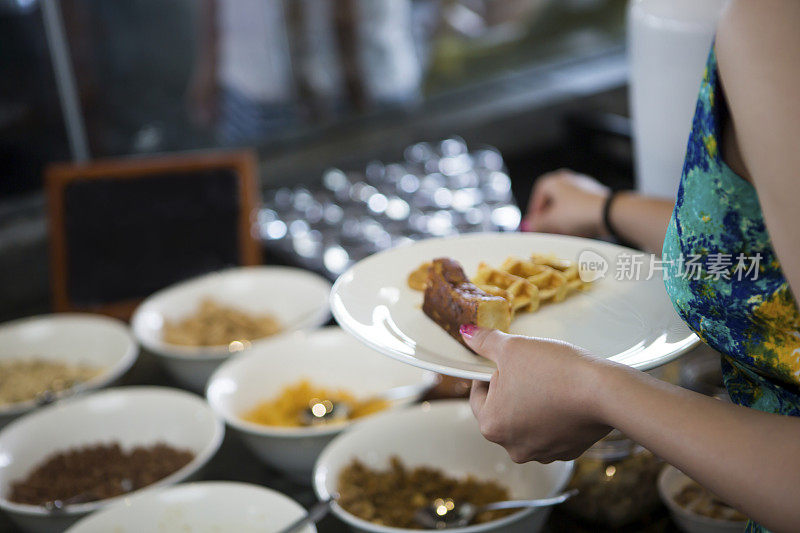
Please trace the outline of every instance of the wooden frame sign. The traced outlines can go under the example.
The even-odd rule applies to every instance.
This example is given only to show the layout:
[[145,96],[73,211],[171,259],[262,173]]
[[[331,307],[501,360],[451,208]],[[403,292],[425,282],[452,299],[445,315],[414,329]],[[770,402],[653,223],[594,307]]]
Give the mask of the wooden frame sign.
[[52,297],[55,311],[91,311],[127,319],[141,299],[166,286],[190,277],[231,266],[260,264],[261,258],[260,245],[252,230],[258,204],[256,156],[250,151],[203,152],[151,157],[103,160],[82,164],[54,164],[47,169],[45,177],[49,219]]

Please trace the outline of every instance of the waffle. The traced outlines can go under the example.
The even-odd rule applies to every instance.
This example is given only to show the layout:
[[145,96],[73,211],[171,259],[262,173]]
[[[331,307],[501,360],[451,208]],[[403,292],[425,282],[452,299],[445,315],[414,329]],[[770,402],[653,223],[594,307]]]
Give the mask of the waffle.
[[524,277],[513,274],[506,270],[494,268],[485,263],[481,263],[476,274],[471,281],[482,290],[488,293],[505,298],[509,303],[513,317],[518,312],[526,312],[535,311],[538,307],[540,298],[539,289],[536,285]]
[[[584,287],[584,283],[580,279],[577,264],[549,255],[533,254],[530,259],[525,260],[513,257],[507,258],[499,268],[494,270],[524,279],[538,288],[539,303],[555,303],[563,301],[568,295]],[[539,305],[535,305],[532,310],[536,309]]]
[[[528,260],[510,256],[497,268],[481,262],[474,277],[467,280],[457,262],[449,259],[436,259],[432,265],[426,262],[408,276],[408,284],[413,289],[426,291],[426,313],[457,339],[462,340],[456,333],[460,323],[477,323],[475,315],[471,321],[465,314],[453,318],[446,326],[433,315],[441,316],[445,306],[458,307],[461,297],[456,290],[448,292],[442,289],[448,286],[443,280],[451,277],[456,270],[463,279],[458,283],[466,283],[487,296],[502,298],[506,302],[511,320],[519,313],[536,311],[542,304],[560,302],[576,291],[585,288],[586,284],[580,279],[577,265],[552,255],[532,254]],[[440,289],[434,302],[432,288],[433,283]]]

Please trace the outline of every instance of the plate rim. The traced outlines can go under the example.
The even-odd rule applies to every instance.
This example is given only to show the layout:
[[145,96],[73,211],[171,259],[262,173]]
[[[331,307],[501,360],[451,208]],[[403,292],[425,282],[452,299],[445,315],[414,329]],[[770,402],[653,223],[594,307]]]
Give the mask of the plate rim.
[[[434,241],[442,242],[490,237],[494,238],[545,237],[571,241],[589,243],[594,242],[603,246],[617,249],[621,252],[640,254],[646,254],[647,252],[600,240],[568,235],[534,232],[476,232],[464,234],[420,240],[376,253],[361,260],[352,265],[336,279],[332,286],[329,298],[331,313],[341,328],[375,351],[404,363],[435,372],[457,378],[482,381],[490,381],[496,370],[492,372],[462,369],[425,360],[399,352],[360,335],[351,322],[355,320],[347,310],[340,293],[340,289],[352,275],[356,268],[380,259],[401,249],[407,249],[419,244]],[[674,350],[651,360],[632,364],[617,361],[615,355],[605,359],[642,371],[648,371],[664,365],[676,359],[696,346],[700,341],[699,337],[689,329],[690,334],[677,343],[679,346]]]

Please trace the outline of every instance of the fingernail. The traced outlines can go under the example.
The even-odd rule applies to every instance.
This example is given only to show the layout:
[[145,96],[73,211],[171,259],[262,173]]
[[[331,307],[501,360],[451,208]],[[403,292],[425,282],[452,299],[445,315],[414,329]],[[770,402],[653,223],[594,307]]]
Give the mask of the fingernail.
[[530,224],[528,220],[527,219],[523,219],[520,223],[519,228],[520,231],[525,232],[529,232],[530,230]]
[[472,338],[475,333],[476,333],[478,329],[476,325],[472,324],[462,324],[459,329],[460,334],[466,338]]

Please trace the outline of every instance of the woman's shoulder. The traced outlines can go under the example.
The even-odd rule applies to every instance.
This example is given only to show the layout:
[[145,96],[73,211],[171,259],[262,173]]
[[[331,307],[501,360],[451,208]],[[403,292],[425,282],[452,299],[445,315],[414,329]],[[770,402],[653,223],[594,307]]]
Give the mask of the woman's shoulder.
[[[800,22],[800,3],[796,0],[733,0],[719,23],[715,44],[715,49],[719,72],[727,91],[734,98],[758,97],[764,92],[778,92],[782,88],[790,89],[783,82],[800,82],[800,33],[796,30]],[[795,96],[798,84],[794,84],[788,92]]]
[[800,23],[800,3],[796,0],[733,0],[720,22],[715,43],[715,49],[720,83],[729,109],[738,149],[755,185],[769,185],[768,181],[793,179],[794,173],[774,170],[775,166],[796,168],[796,162],[782,161],[795,151],[800,121],[800,101],[797,90],[800,85],[800,32],[796,31]]

